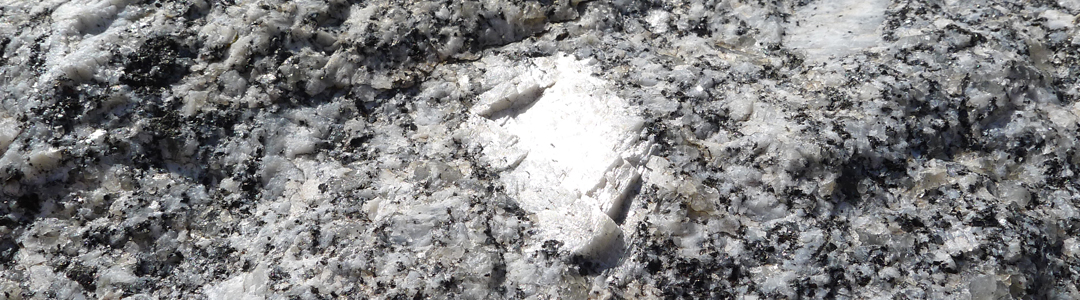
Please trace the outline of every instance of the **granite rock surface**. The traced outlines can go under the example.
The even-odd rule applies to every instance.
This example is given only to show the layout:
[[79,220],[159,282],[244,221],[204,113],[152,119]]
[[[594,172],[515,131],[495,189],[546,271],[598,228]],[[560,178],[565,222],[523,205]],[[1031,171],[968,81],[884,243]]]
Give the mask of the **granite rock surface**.
[[1080,130],[1080,1],[906,0],[769,1],[697,0],[279,1],[12,0],[0,2],[0,299],[823,299],[1080,299]]

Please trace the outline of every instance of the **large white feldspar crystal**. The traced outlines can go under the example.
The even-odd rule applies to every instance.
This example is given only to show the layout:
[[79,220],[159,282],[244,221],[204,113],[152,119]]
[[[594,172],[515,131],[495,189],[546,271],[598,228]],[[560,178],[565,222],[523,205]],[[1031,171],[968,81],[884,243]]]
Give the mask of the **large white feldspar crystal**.
[[567,55],[554,58],[538,58],[531,61],[532,65],[512,78],[504,81],[483,94],[471,111],[475,116],[469,124],[484,147],[484,160],[497,170],[502,171],[500,179],[522,208],[537,215],[542,240],[558,240],[577,254],[588,257],[602,259],[618,250],[622,232],[614,220],[620,220],[627,207],[629,198],[640,179],[642,159],[648,148],[638,137],[644,121],[626,101],[616,96],[608,83],[592,75],[596,68]]
[[882,42],[880,27],[885,19],[885,12],[890,2],[885,0],[840,0],[836,1],[814,1],[797,9],[794,16],[787,25],[784,43],[789,47],[805,51],[809,62],[822,62],[831,56],[839,57],[877,46]]

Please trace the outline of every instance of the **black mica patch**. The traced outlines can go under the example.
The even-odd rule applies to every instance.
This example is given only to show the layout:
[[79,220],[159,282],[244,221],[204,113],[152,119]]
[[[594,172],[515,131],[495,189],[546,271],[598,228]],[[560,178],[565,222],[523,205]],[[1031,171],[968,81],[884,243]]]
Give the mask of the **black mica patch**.
[[168,86],[180,80],[189,72],[187,61],[195,56],[193,52],[184,46],[173,37],[165,36],[149,38],[136,52],[125,58],[124,73],[121,77],[121,82],[136,88],[160,88]]
[[178,251],[170,254],[164,257],[159,257],[149,256],[140,258],[134,272],[135,276],[144,276],[165,277],[169,276],[178,265],[183,262],[184,258],[183,254]]
[[981,211],[975,216],[969,222],[971,226],[980,227],[996,227],[1000,225],[997,219],[993,210],[989,208]]
[[926,227],[926,226],[922,220],[914,216],[903,215],[896,217],[895,222],[900,226],[903,231],[908,232],[914,232],[922,229]]
[[45,98],[50,98],[55,99],[51,104],[31,109],[38,116],[43,116],[42,120],[47,124],[54,126],[59,126],[63,128],[65,132],[71,132],[84,116],[88,110],[93,109],[90,105],[94,105],[102,102],[100,98],[93,95],[87,91],[94,88],[89,85],[81,85],[77,86],[70,84],[70,81],[57,85],[51,96],[46,95]]
[[837,189],[834,190],[834,194],[842,199],[849,201],[853,201],[860,200],[862,195],[858,190],[858,185],[861,180],[866,177],[863,168],[859,166],[857,162],[849,162],[842,170],[841,175],[835,180],[838,184]]
[[365,134],[357,137],[355,137],[349,140],[349,146],[352,148],[360,148],[373,138],[373,135],[369,134]]
[[580,276],[594,276],[599,274],[605,269],[603,265],[595,260],[587,258],[583,256],[579,255],[572,255],[570,258],[569,263],[574,266],[575,266]]
[[36,73],[40,73],[44,65],[45,61],[42,55],[44,51],[41,50],[41,46],[44,42],[45,36],[43,35],[34,41],[34,42],[30,47],[30,56],[28,60],[28,64],[30,67],[30,69]]
[[205,17],[209,12],[210,7],[208,6],[202,9],[199,5],[193,4],[189,4],[185,11],[183,15],[185,19],[191,20],[195,20],[200,19]]
[[0,265],[5,265],[13,261],[14,261],[15,255],[19,250],[20,248],[18,244],[12,237],[6,237],[1,239],[0,240]]
[[16,204],[21,210],[24,215],[32,216],[36,216],[41,211],[42,205],[42,201],[37,194],[29,194],[21,196],[16,200]]
[[558,257],[559,253],[559,249],[562,247],[563,243],[556,240],[548,240],[543,243],[541,252],[545,257],[549,259],[553,257]]
[[82,236],[84,241],[83,244],[84,247],[107,246],[114,249],[117,249],[123,246],[129,239],[128,233],[124,229],[98,227],[87,231]]
[[86,290],[88,291],[92,291],[96,290],[95,279],[96,273],[95,269],[84,265],[80,263],[74,263],[65,273],[66,277],[76,282]]
[[9,44],[10,42],[10,38],[8,37],[0,37],[0,65],[6,64],[7,57],[6,54],[6,48]]

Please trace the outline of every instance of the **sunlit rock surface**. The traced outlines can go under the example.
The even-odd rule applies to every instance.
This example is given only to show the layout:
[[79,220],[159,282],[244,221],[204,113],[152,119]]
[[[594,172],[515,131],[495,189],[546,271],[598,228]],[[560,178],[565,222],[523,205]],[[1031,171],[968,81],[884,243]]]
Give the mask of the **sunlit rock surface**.
[[0,2],[0,299],[646,299],[650,298],[827,299],[1080,299],[1080,156],[1077,141],[1080,112],[1080,1],[628,1],[228,1],[15,1]]

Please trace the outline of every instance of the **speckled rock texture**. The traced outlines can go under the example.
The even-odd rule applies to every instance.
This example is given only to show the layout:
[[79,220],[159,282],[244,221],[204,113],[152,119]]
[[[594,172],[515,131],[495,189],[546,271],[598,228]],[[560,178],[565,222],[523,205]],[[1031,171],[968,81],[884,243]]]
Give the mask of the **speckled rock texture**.
[[1076,299],[1080,299],[1080,130],[1080,1],[884,0],[723,1],[545,0],[429,1],[262,0],[258,1],[9,0],[0,2],[0,299]]

